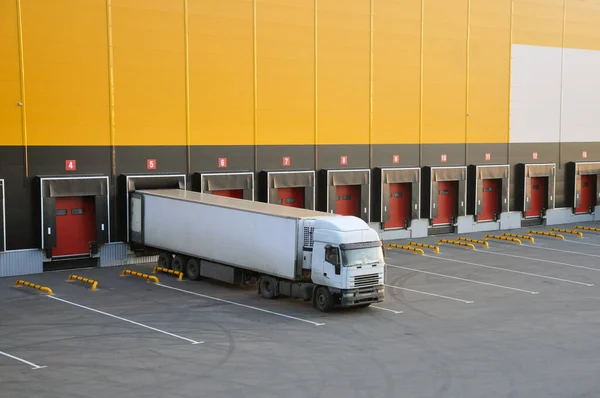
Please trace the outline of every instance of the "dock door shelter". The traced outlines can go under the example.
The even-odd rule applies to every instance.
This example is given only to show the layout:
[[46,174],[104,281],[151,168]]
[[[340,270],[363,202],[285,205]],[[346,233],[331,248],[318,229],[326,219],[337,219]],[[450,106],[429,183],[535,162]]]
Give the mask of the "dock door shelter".
[[522,164],[518,165],[517,169],[518,173],[518,184],[519,192],[518,197],[521,209],[524,214],[525,218],[536,218],[543,217],[546,209],[554,209],[555,195],[556,166],[554,163],[544,164]]
[[[126,242],[129,242],[129,229],[130,213],[130,197],[131,193],[137,190],[166,189],[186,189],[186,174],[160,174],[132,174],[120,176],[118,204],[122,206],[119,228],[120,231],[126,231]],[[123,218],[123,210],[125,214]]]
[[466,215],[466,200],[467,166],[459,166],[455,167],[423,167],[422,184],[423,194],[422,198],[425,215],[429,219],[432,226],[441,226],[454,225],[458,217]]
[[109,242],[110,238],[109,221],[110,206],[109,201],[109,176],[78,176],[76,177],[38,177],[40,194],[41,228],[41,248],[45,250],[47,258],[59,258],[89,256],[97,253],[98,246]]
[[476,222],[498,221],[501,213],[509,211],[509,187],[510,165],[471,165],[468,169],[468,193],[467,197],[468,207],[468,214],[472,214]]
[[242,199],[254,201],[254,172],[232,172],[230,173],[195,173],[193,179],[193,190],[203,193],[207,193],[220,196]]
[[374,190],[374,213],[378,218],[381,223],[384,230],[403,228],[409,228],[412,220],[420,218],[420,214],[421,172],[420,168],[376,168],[373,177],[375,189]]
[[6,208],[6,197],[5,193],[4,180],[0,178],[0,252],[6,251],[6,216],[5,212]]
[[284,206],[315,210],[315,171],[288,171],[272,172],[262,171],[259,176],[260,186],[260,200],[267,203],[278,204]]
[[319,192],[322,210],[332,213],[343,215],[350,215],[358,217],[369,223],[370,217],[370,181],[371,173],[369,169],[355,169],[353,170],[321,170],[320,175],[320,187]]
[[594,212],[595,208],[600,202],[600,162],[571,162],[567,164],[567,182],[568,190],[567,203],[572,207],[575,214],[582,214]]

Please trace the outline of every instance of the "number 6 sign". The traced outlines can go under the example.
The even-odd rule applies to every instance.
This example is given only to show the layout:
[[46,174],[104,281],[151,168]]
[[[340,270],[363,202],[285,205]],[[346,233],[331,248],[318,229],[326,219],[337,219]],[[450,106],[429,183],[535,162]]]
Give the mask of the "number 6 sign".
[[218,167],[221,168],[226,168],[227,166],[227,158],[218,158]]

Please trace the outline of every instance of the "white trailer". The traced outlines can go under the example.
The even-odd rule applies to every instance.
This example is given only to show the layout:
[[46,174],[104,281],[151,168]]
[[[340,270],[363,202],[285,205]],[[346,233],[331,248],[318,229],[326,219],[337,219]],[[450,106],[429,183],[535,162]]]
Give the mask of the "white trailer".
[[130,195],[130,243],[133,249],[159,254],[159,266],[181,271],[194,280],[204,277],[236,284],[257,280],[260,294],[268,299],[281,295],[311,300],[318,309],[325,312],[338,305],[343,307],[365,305],[383,301],[384,256],[382,244],[377,233],[358,217],[336,215],[327,213],[176,189],[137,191]]

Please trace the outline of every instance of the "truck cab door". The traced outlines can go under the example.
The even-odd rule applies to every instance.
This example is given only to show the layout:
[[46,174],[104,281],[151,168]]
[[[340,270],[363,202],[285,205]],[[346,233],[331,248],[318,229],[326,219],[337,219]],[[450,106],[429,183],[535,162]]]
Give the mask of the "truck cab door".
[[[320,248],[322,255],[315,259],[320,262],[319,276],[320,281],[316,283],[332,287],[341,288],[342,286],[341,279],[342,281],[342,276],[341,255],[339,247],[328,244]],[[313,268],[313,275],[315,270]]]

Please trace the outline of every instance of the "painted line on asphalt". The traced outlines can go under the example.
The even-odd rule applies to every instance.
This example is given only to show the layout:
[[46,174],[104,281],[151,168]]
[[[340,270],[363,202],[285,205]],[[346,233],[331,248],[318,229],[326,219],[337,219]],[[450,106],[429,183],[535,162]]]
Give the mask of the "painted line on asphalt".
[[370,307],[385,311],[391,312],[395,314],[401,314],[404,312],[402,311],[398,311],[381,307],[376,306],[372,305]]
[[134,321],[92,308],[79,304],[63,299],[53,296],[44,296],[51,299],[60,301],[74,306],[94,312],[126,322],[145,328],[189,342],[193,344],[200,344],[205,343],[202,341],[196,341],[188,338],[153,327]]
[[514,255],[505,253],[501,253],[487,250],[488,251],[481,251],[481,253],[511,257],[515,258],[531,260],[541,262],[549,263],[553,264],[566,266],[583,269],[587,270],[600,272],[600,269],[566,263],[549,260],[542,259],[523,256]]
[[591,287],[595,285],[576,281],[536,274],[519,271],[498,267],[482,264],[463,261],[446,258],[427,255],[422,256],[433,258],[442,261],[446,261],[453,262],[475,266],[480,267],[493,269],[525,275],[546,279],[553,280]]
[[433,275],[448,278],[453,279],[485,285],[495,287],[511,290],[518,291],[530,294],[537,294],[540,292],[536,292],[517,288],[489,283],[475,280],[458,277],[426,271],[411,268],[390,264],[385,264],[388,266],[401,269]]
[[0,355],[2,355],[8,357],[26,364],[32,367],[33,370],[42,369],[42,368],[46,368],[48,366],[43,366],[37,365],[33,363],[13,355],[7,353],[2,351],[0,351]]
[[566,253],[578,255],[585,256],[600,258],[600,255],[597,255],[585,253],[570,251],[545,247],[536,246],[528,244],[523,244],[520,246],[524,247],[528,247],[543,250],[547,250]]
[[384,286],[396,289],[409,291],[421,294],[428,295],[440,298],[443,298],[456,301],[462,302],[468,304],[474,303],[474,301],[469,301],[452,297],[436,294],[417,290],[391,285],[385,284]]
[[587,245],[591,246],[600,247],[600,244],[589,243],[585,242],[578,241],[565,239],[565,242],[574,243],[583,245]]
[[223,299],[194,292],[162,284],[154,284],[157,286],[170,289],[188,294],[194,295],[205,298],[226,303],[259,311],[299,321],[312,324],[316,326],[321,326],[326,324],[324,323],[319,323],[312,321],[288,315],[277,312],[264,309]]

